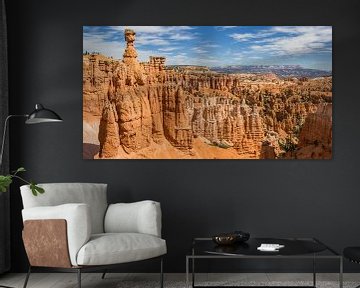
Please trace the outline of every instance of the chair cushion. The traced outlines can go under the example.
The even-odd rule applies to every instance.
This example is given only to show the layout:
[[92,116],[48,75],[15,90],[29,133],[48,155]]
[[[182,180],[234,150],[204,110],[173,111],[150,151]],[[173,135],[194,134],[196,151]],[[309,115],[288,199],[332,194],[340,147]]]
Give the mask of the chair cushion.
[[105,233],[101,234],[96,234],[91,236],[89,241],[79,250],[77,258],[77,265],[103,265],[123,263],[147,259],[163,255],[167,253],[166,241],[158,237],[146,234],[134,233]]
[[147,200],[139,202],[127,203],[110,204],[106,213],[104,224],[105,233],[139,233],[148,234],[161,237],[161,210],[160,203],[154,201]]
[[89,206],[92,228],[92,233],[95,234],[104,232],[103,223],[108,204],[107,203],[107,184],[87,183],[49,183],[45,184],[39,184],[39,186],[45,189],[45,193],[34,197],[31,192],[29,185],[20,186],[24,209],[35,207],[48,206],[54,206],[71,203],[84,203]]
[[354,262],[356,262],[360,263],[360,247],[348,247],[344,249],[343,253],[344,257],[345,257]]

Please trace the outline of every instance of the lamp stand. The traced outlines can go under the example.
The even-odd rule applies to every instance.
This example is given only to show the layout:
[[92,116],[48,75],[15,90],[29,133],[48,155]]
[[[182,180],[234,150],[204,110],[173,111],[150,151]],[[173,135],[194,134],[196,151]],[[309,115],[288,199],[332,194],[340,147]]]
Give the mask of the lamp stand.
[[[4,128],[3,132],[2,143],[0,153],[0,168],[1,170],[3,158],[4,148],[6,142],[7,130],[8,123],[11,118],[20,117],[27,117],[29,116],[25,114],[23,115],[10,115],[6,117],[4,124]],[[2,285],[0,283],[0,287],[3,288],[14,288],[14,287]]]
[[[19,117],[23,117],[25,118],[29,116],[27,114],[23,114],[21,115],[10,115],[6,117],[4,125],[4,129],[3,133],[1,149],[0,154],[0,169],[2,166],[3,156],[5,143],[6,141],[6,135],[8,123],[11,118]],[[0,287],[2,287],[1,285]]]

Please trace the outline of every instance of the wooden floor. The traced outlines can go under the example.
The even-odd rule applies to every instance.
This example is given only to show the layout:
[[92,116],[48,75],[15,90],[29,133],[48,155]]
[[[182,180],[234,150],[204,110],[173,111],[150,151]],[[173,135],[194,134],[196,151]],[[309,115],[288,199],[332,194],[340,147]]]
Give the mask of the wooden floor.
[[[141,283],[141,281],[159,281],[159,274],[141,274],[109,273],[103,281],[101,278],[101,273],[83,273],[82,280],[83,288],[93,288],[98,287],[111,288],[122,287],[121,283],[124,282],[128,283],[123,287],[131,287],[131,283]],[[261,273],[221,274],[213,273],[211,274],[198,274],[197,281],[226,281],[227,279],[236,280],[250,279],[260,283],[265,283],[269,281],[312,281],[312,274],[302,273],[298,274],[280,273],[270,273],[272,274]],[[76,273],[32,273],[27,288],[77,288]],[[0,285],[8,286],[16,288],[22,288],[26,274],[14,274],[10,273],[0,276]],[[177,283],[176,287],[185,287],[185,274],[165,274],[165,288],[168,286],[173,287],[170,283]],[[318,281],[338,281],[338,274],[332,273],[320,273],[316,275]],[[352,282],[360,284],[360,273],[344,274],[344,283]]]

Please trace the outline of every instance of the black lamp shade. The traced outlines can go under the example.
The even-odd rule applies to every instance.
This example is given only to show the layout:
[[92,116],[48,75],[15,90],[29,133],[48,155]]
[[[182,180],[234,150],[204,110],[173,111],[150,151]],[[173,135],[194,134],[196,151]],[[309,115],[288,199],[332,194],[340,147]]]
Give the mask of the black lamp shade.
[[35,106],[35,110],[29,114],[26,121],[24,122],[27,124],[34,124],[50,122],[61,122],[63,121],[61,117],[58,114],[51,110],[43,107],[44,106],[40,104],[36,104]]

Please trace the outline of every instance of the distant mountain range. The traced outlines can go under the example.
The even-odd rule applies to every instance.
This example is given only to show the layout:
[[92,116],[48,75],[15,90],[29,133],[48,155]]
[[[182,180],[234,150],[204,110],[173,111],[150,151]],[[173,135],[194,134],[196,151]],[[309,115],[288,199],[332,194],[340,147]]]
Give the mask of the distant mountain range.
[[272,73],[277,75],[279,77],[305,77],[312,78],[326,76],[331,76],[333,71],[328,71],[313,69],[304,68],[299,65],[232,65],[228,66],[210,67],[211,71],[215,71],[215,72],[231,74],[236,73],[242,73],[263,74]]

